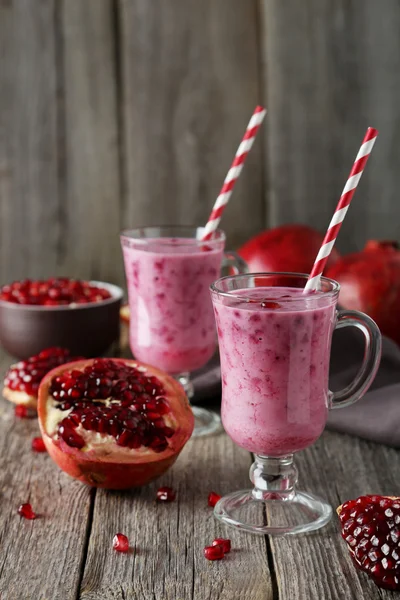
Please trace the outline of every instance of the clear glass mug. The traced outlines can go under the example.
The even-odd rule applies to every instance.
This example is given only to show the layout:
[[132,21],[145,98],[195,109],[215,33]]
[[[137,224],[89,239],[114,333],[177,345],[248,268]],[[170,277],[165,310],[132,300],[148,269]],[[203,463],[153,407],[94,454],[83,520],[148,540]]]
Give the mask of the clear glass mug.
[[[373,381],[379,365],[381,350],[381,335],[375,322],[366,315],[355,311],[336,311],[340,284],[322,277],[320,291],[304,294],[303,289],[307,280],[307,275],[284,273],[262,273],[225,277],[212,284],[211,293],[218,332],[222,382],[222,424],[234,442],[256,456],[249,472],[254,489],[235,492],[223,497],[215,506],[215,517],[227,524],[253,533],[264,534],[291,534],[319,529],[331,519],[332,507],[316,496],[296,490],[297,470],[293,462],[293,454],[313,444],[324,430],[329,409],[346,406],[360,399]],[[339,392],[330,392],[328,386],[330,353],[333,330],[348,326],[358,327],[365,337],[365,357],[355,381]]]
[[[209,294],[209,286],[220,276],[222,266],[231,266],[236,273],[246,272],[246,263],[234,252],[224,252],[225,236],[223,231],[217,229],[211,241],[201,242],[204,227],[166,226],[161,227],[144,227],[123,231],[121,237],[128,291],[130,311],[129,339],[132,352],[138,360],[151,364],[175,376],[184,387],[189,398],[193,396],[193,387],[190,381],[190,373],[204,366],[216,351],[217,339],[212,305]],[[199,407],[192,407],[195,417],[194,436],[210,434],[221,429],[220,419],[217,414]]]

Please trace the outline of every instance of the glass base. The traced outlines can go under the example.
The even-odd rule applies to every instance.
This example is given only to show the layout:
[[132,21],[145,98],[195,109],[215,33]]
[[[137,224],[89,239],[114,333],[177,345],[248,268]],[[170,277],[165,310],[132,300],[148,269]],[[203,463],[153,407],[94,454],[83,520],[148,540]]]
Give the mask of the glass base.
[[217,414],[213,412],[197,406],[191,406],[195,419],[195,424],[193,433],[191,437],[197,437],[216,434],[222,431],[221,419]]
[[331,506],[318,497],[307,493],[297,491],[291,496],[284,499],[255,499],[252,490],[245,490],[232,493],[220,499],[214,509],[214,516],[223,523],[240,530],[261,535],[292,535],[314,531],[326,525],[332,517],[332,510]]
[[[192,410],[195,418],[195,424],[192,438],[216,434],[222,431],[222,426],[220,416],[212,411],[196,406],[191,405]],[[189,373],[183,373],[176,376],[175,377],[182,385],[189,400],[193,397],[194,393],[193,385],[190,379]]]

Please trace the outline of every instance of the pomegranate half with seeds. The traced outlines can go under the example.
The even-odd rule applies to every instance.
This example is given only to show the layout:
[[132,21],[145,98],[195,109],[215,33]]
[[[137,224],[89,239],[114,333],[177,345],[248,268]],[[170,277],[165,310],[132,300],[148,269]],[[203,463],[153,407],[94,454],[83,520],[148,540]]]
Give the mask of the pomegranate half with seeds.
[[61,469],[73,477],[92,486],[113,489],[125,489],[143,485],[160,476],[173,464],[192,433],[194,424],[193,414],[183,389],[172,377],[157,369],[134,360],[116,359],[91,359],[68,364],[56,368],[45,377],[40,385],[38,405],[39,421],[43,439],[49,454]]
[[36,410],[37,404],[37,396],[40,383],[44,376],[55,367],[69,362],[76,361],[79,357],[72,357],[68,349],[56,347],[52,347],[41,351],[39,354],[32,356],[25,360],[12,365],[7,372],[4,380],[3,397],[12,402],[19,405]]

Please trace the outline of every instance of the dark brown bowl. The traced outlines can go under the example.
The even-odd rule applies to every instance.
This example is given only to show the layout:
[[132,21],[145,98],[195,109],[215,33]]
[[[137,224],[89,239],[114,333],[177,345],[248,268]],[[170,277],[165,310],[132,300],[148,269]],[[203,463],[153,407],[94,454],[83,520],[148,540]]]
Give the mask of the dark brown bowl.
[[18,358],[23,359],[38,353],[45,348],[56,346],[68,348],[74,356],[94,357],[103,354],[119,336],[120,319],[119,314],[123,292],[120,287],[102,282],[92,281],[93,284],[108,290],[112,297],[101,302],[78,305],[48,306],[40,306],[22,305],[0,300],[0,342],[8,353]]

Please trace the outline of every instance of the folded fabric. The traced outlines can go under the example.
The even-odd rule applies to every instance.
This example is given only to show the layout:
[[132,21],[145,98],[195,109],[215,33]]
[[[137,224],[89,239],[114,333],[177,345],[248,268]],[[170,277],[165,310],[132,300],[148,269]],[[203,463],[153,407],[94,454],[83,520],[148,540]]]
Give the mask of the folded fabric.
[[[382,360],[376,377],[370,389],[360,401],[348,408],[330,410],[327,428],[340,432],[356,435],[369,440],[382,443],[396,447],[400,447],[400,348],[391,340],[384,338],[383,343]],[[330,387],[332,391],[338,390],[346,386],[356,375],[360,367],[364,351],[364,340],[362,334],[354,328],[347,328],[336,331],[333,338],[330,372]],[[219,401],[221,393],[221,381],[219,359],[217,355],[208,365],[194,374],[193,381],[195,389],[194,403],[213,400]]]

